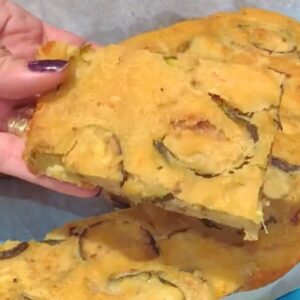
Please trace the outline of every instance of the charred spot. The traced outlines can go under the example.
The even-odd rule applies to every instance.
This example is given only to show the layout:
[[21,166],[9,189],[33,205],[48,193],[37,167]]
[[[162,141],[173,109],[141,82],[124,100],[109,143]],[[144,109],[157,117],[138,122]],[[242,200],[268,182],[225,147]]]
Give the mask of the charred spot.
[[283,129],[283,127],[280,119],[278,117],[277,119],[273,119],[274,122],[277,127],[278,130],[282,131]]
[[84,261],[86,260],[86,256],[84,252],[83,245],[83,240],[85,236],[88,231],[88,228],[79,228],[75,226],[73,226],[69,228],[69,236],[73,236],[78,238],[78,249],[79,255]]
[[79,229],[75,227],[70,227],[73,228],[73,236],[78,237],[78,241],[79,255],[80,256],[82,260],[86,261],[88,258],[88,257],[84,250],[84,240],[89,230],[95,227],[100,226],[104,224],[109,222],[113,222],[113,220],[101,220],[101,221],[91,224],[86,227],[82,229]]
[[250,163],[250,159],[252,159],[252,157],[246,157],[244,161],[237,167],[236,166],[235,170],[239,170],[242,169],[242,168]]
[[238,114],[246,117],[251,118],[254,116],[254,112],[250,112],[244,113],[239,110],[240,109],[235,108],[234,111]]
[[[282,131],[283,129],[283,128],[280,115],[280,111],[278,108],[277,113],[277,117],[274,121],[274,122],[277,126],[278,130]],[[285,92],[285,87],[283,82],[280,86],[280,92],[279,107],[281,107],[282,100]],[[286,78],[288,78],[287,76]]]
[[270,216],[264,223],[265,223],[265,225],[273,224],[277,224],[277,220],[274,216]]
[[175,197],[174,196],[172,193],[169,193],[165,195],[156,199],[156,201],[161,202],[166,202],[174,200]]
[[115,195],[110,195],[110,198],[113,203],[114,207],[118,209],[125,209],[130,207],[130,205],[127,199],[123,197]]
[[178,286],[167,280],[158,275],[158,278],[161,283],[167,285],[177,288],[178,288]]
[[196,80],[197,79],[192,79],[190,83],[193,88],[197,88],[201,87],[202,83]]
[[141,226],[141,228],[145,233],[149,241],[149,245],[150,245],[156,257],[158,257],[160,254],[160,249],[158,244],[151,232],[146,229],[145,228]]
[[176,50],[177,53],[183,53],[189,50],[191,46],[191,41],[189,40],[187,41],[186,41],[179,45],[177,49]]
[[258,131],[257,127],[246,119],[244,118],[252,118],[254,114],[253,112],[249,112],[245,113],[236,108],[234,108],[227,103],[225,99],[218,95],[209,93],[209,95],[214,102],[218,105],[229,118],[235,122],[239,123],[245,127],[254,143],[256,143],[259,139]]
[[232,119],[240,118],[241,117],[245,117],[249,118],[253,117],[254,113],[255,112],[243,112],[237,108],[235,108],[228,104],[226,100],[224,99],[219,95],[211,93],[209,93],[209,95],[214,102],[223,110],[226,115]]
[[122,149],[120,142],[118,138],[114,133],[112,136],[112,140],[113,140],[117,149],[116,153],[118,154],[116,155],[122,155],[123,152]]
[[34,299],[28,296],[23,294],[21,299],[24,300],[32,300]]
[[162,141],[155,140],[154,142],[153,140],[153,145],[154,147],[161,156],[168,162],[170,162],[170,157],[177,159],[177,157],[164,145]]
[[182,295],[182,296],[181,300],[186,300],[185,294],[184,293],[180,287],[169,280],[165,278],[163,272],[157,271],[150,271],[152,270],[147,271],[131,270],[126,273],[114,275],[111,275],[109,279],[112,282],[120,282],[124,280],[129,280],[135,277],[141,277],[143,276],[146,282],[150,280],[151,278],[155,277],[161,284],[169,286],[178,289]]
[[201,173],[195,170],[193,170],[196,176],[202,177],[206,179],[209,179],[214,178],[222,175],[220,174],[211,174]]
[[78,244],[79,254],[82,260],[86,261],[87,260],[87,256],[84,250],[83,243],[84,238],[88,231],[88,228],[85,228],[82,232],[79,237]]
[[190,230],[190,228],[186,228],[188,227],[184,228],[178,229],[168,234],[167,239],[169,239],[178,234],[183,233],[184,233]]
[[124,62],[124,58],[120,56],[119,58],[118,56],[118,60],[116,64],[117,65],[119,65]]
[[195,122],[193,123],[195,124],[189,124],[190,119],[185,119],[187,120],[182,120],[172,121],[171,124],[174,129],[178,129],[182,130],[183,129],[195,131],[199,130],[204,131],[212,130],[216,130],[216,127],[208,120],[199,120]]
[[162,284],[170,286],[179,290],[182,295],[182,300],[185,300],[186,298],[185,294],[181,288],[179,286],[164,278],[163,278],[161,274],[157,274],[157,277],[158,279]]
[[68,156],[75,148],[78,144],[78,140],[76,140],[69,150],[65,153],[65,156]]
[[295,172],[300,170],[300,166],[298,165],[290,164],[286,161],[283,159],[276,157],[272,156],[271,159],[271,165],[285,172]]
[[79,237],[82,233],[84,230],[85,229],[80,229],[76,226],[71,226],[69,229],[69,236]]
[[0,251],[0,260],[4,260],[11,259],[18,256],[24,252],[29,248],[29,246],[28,242],[23,242],[13,248],[8,250]]
[[198,274],[196,274],[200,271],[202,271],[198,268],[188,267],[186,268],[181,268],[180,271],[192,274],[193,276],[197,276],[198,280],[199,278],[203,284],[209,283],[208,282],[208,280],[202,276],[201,276]]
[[254,124],[248,123],[247,122],[246,127],[252,139],[255,143],[259,140],[258,131],[257,127]]
[[237,27],[242,30],[249,28],[251,26],[248,24],[238,24]]
[[284,72],[275,68],[271,67],[269,67],[267,68],[277,73],[286,77],[286,78],[290,78],[291,76],[291,74],[286,72]]
[[126,171],[124,166],[124,162],[123,160],[120,164],[120,167],[123,178],[120,184],[121,189],[127,181],[128,181],[129,177],[130,174]]
[[168,56],[164,56],[164,59],[167,60],[172,59],[177,60],[177,57],[174,55],[170,55]]
[[12,282],[14,283],[18,283],[18,279],[17,278],[13,278]]
[[212,221],[207,219],[203,219],[202,221],[201,219],[202,224],[206,227],[215,229],[220,230],[222,230],[222,227],[217,224],[216,223]]
[[268,49],[269,48],[264,47],[258,43],[252,43],[253,46],[258,49],[265,52],[269,55],[276,54],[289,54],[293,53],[297,51],[297,46],[295,46],[289,50],[285,51],[280,51]]
[[40,242],[51,246],[55,246],[60,244],[64,242],[66,240],[59,240],[51,239],[47,239],[49,240],[44,240]]
[[290,220],[292,224],[296,226],[299,225],[300,219],[300,209],[298,209],[291,218]]
[[236,234],[240,236],[242,236],[244,234],[244,230],[242,229],[238,229],[237,231],[236,229]]
[[119,274],[112,274],[109,278],[110,281],[112,282],[116,282],[125,280],[130,279],[135,277],[144,276],[148,281],[152,276],[152,275],[151,271],[141,271],[133,269],[125,273]]
[[100,188],[98,193],[93,197],[96,197],[97,198],[101,196],[102,192],[102,189]]

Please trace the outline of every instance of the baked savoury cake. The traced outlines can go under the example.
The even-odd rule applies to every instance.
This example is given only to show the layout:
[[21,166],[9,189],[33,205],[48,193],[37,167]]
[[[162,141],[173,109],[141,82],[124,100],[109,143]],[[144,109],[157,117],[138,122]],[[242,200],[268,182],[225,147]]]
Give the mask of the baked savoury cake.
[[173,62],[177,62],[185,53],[189,53],[193,61],[205,58],[213,61],[232,62],[249,65],[257,65],[264,66],[284,76],[279,114],[279,129],[276,134],[270,157],[270,164],[267,172],[267,176],[262,195],[266,202],[283,198],[293,201],[298,201],[300,194],[299,184],[300,180],[300,158],[299,154],[300,132],[300,104],[299,100],[300,84],[300,64],[299,60],[300,54],[299,44],[300,38],[300,27],[298,22],[290,18],[272,12],[255,9],[244,9],[236,13],[221,13],[202,19],[185,21],[159,31],[146,33],[123,42],[128,47],[146,49],[173,57]]
[[289,18],[271,12],[255,9],[245,9],[235,13],[221,13],[204,18],[181,22],[170,27],[134,37],[121,43],[96,50],[86,46],[80,49],[58,43],[50,43],[41,49],[39,58],[61,58],[70,59],[68,80],[54,92],[42,97],[27,132],[25,158],[32,171],[86,187],[100,185],[110,193],[110,198],[119,205],[136,204],[133,208],[70,224],[47,235],[43,242],[8,242],[0,247],[0,299],[13,300],[108,299],[201,300],[219,299],[236,291],[258,288],[282,276],[300,261],[299,241],[300,233],[300,157],[298,152],[300,141],[300,101],[299,23]]
[[209,60],[200,58],[195,62],[190,53],[186,52],[177,57],[151,52],[147,50],[115,45],[95,50],[87,47],[80,49],[69,48],[59,44],[51,43],[42,48],[41,58],[71,58],[69,80],[57,90],[41,99],[30,126],[27,141],[25,157],[31,169],[43,174],[83,186],[89,184],[102,186],[107,191],[122,196],[132,203],[154,202],[163,207],[245,230],[245,239],[256,240],[258,230],[263,219],[261,194],[274,136],[279,124],[278,109],[281,100],[284,75],[263,66]]
[[270,200],[285,197],[296,198],[298,193],[297,183],[300,164],[297,160],[298,123],[299,61],[299,24],[290,18],[266,11],[255,9],[245,9],[235,13],[219,13],[206,18],[187,21],[157,31],[145,33],[115,45],[96,50],[86,47],[79,49],[56,43],[48,43],[40,52],[40,58],[71,58],[69,80],[56,91],[42,98],[30,126],[27,138],[25,158],[33,171],[83,186],[97,185],[133,204],[144,202],[154,202],[162,207],[245,230],[245,239],[255,240],[263,218],[263,206],[268,205]]
[[10,241],[0,246],[0,299],[11,300],[21,299],[25,300],[85,300],[102,299],[142,300],[150,298],[157,300],[208,300],[219,299],[235,291],[258,288],[280,277],[294,266],[300,259],[300,253],[298,248],[300,233],[299,214],[300,204],[289,200],[279,200],[266,209],[266,222],[269,228],[269,235],[261,228],[259,241],[249,242],[243,240],[241,231],[218,225],[208,220],[202,220],[167,211],[152,204],[143,204],[133,208],[69,224],[47,235],[44,241],[36,242],[16,242]]

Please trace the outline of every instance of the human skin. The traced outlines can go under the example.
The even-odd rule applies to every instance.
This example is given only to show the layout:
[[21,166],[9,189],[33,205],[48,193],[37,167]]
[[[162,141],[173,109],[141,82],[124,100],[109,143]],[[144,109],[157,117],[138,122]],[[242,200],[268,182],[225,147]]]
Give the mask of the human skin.
[[8,1],[0,0],[0,173],[19,178],[61,193],[72,195],[79,197],[91,197],[98,193],[97,189],[89,190],[81,189],[71,185],[58,182],[49,178],[35,175],[28,170],[22,158],[24,146],[24,142],[21,138],[7,132],[7,126],[8,120],[13,119],[19,112],[21,108],[34,105],[35,101],[37,95],[42,94],[54,88],[58,85],[65,79],[66,73],[67,62],[63,61],[35,61],[34,58],[38,47],[42,44],[51,40],[62,41],[76,45],[82,45],[85,41],[81,38],[66,31],[54,27],[45,23],[32,15],[20,7]]

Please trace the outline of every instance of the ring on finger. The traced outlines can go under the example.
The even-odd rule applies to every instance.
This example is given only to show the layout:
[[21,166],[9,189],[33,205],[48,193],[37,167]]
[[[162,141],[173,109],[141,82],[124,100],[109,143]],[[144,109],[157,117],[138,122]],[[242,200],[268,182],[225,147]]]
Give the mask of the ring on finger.
[[34,112],[34,108],[32,107],[24,107],[19,109],[18,109],[17,113],[12,117],[8,119],[7,124],[7,132],[9,133],[20,137],[24,136],[25,133],[28,128],[29,120],[32,116]]

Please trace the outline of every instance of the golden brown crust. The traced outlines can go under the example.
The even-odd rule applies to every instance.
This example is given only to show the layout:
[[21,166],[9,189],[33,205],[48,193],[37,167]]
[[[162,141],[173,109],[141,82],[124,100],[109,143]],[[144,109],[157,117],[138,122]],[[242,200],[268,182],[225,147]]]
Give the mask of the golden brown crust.
[[[299,186],[299,175],[297,167],[300,163],[297,158],[298,153],[297,149],[299,124],[299,95],[300,69],[297,63],[299,56],[299,40],[300,28],[298,22],[285,16],[276,13],[254,9],[245,9],[238,13],[229,14],[223,13],[204,19],[186,21],[156,32],[150,32],[124,41],[124,45],[136,48],[145,48],[164,53],[166,55],[173,55],[180,50],[185,50],[190,46],[187,42],[193,40],[195,36],[199,36],[199,42],[203,52],[198,52],[200,57],[251,64],[255,63],[269,65],[272,69],[285,75],[285,82],[283,88],[283,94],[280,111],[279,126],[283,126],[283,132],[279,132],[276,138],[273,150],[274,155],[290,165],[280,163],[281,169],[271,167],[269,171],[265,189],[265,193],[270,194],[271,208],[266,208],[267,214],[271,211],[279,219],[284,217],[280,215],[283,210],[286,219],[297,220],[284,226],[279,230],[280,234],[275,235],[263,245],[263,241],[260,241],[257,247],[262,250],[266,246],[266,254],[270,259],[261,259],[261,268],[250,279],[246,287],[255,288],[268,283],[280,277],[300,261],[297,237],[297,228],[295,228],[298,218],[293,216],[298,212],[297,205],[300,199]],[[290,31],[294,39],[292,48],[286,53],[272,53],[254,46],[250,49],[240,49],[236,52],[218,38],[222,35],[226,37],[226,30],[230,31],[228,36],[239,38],[231,33],[232,20],[256,22],[263,24],[270,24],[283,31]],[[295,206],[291,211],[287,212],[289,206]],[[284,235],[288,241],[280,241]],[[280,261],[282,265],[274,265],[276,261]],[[263,36],[266,32],[258,30]],[[287,139],[291,141],[290,145],[286,143]],[[271,224],[270,233],[274,225]],[[196,46],[194,51],[199,51]],[[279,200],[272,200],[273,197]],[[283,171],[283,169],[293,171]],[[277,204],[281,202],[282,206]],[[268,269],[263,271],[264,267]]]
[[108,191],[128,198],[133,203],[157,201],[163,207],[199,217],[204,217],[237,228],[244,228],[247,239],[256,239],[258,229],[262,220],[262,206],[260,202],[260,193],[276,128],[275,120],[281,96],[282,75],[265,68],[240,64],[199,59],[195,63],[193,54],[187,53],[177,57],[175,62],[170,62],[168,57],[144,50],[134,50],[121,46],[112,46],[98,50],[86,49],[68,50],[64,46],[52,44],[42,51],[42,55],[74,56],[70,69],[69,81],[58,90],[42,98],[28,134],[25,157],[30,167],[43,174],[76,184],[88,183],[100,185]]
[[[260,68],[267,68],[269,72],[284,79],[281,89],[280,115],[273,111],[272,115],[281,132],[276,135],[264,190],[264,200],[271,205],[265,207],[265,225],[269,233],[267,234],[261,228],[258,242],[244,242],[239,233],[207,220],[202,221],[162,210],[156,207],[145,205],[96,219],[65,226],[64,228],[49,235],[49,238],[66,238],[71,227],[76,226],[75,233],[80,232],[90,224],[116,218],[117,223],[97,228],[97,233],[89,233],[82,248],[84,255],[97,251],[95,246],[99,242],[105,244],[111,254],[108,261],[101,266],[105,270],[117,268],[118,262],[126,260],[128,268],[145,261],[147,266],[164,269],[172,268],[173,275],[180,269],[191,271],[200,270],[216,292],[217,296],[221,297],[238,289],[243,290],[258,288],[277,279],[283,275],[300,261],[299,241],[300,233],[300,162],[298,146],[300,118],[299,97],[300,68],[298,63],[300,34],[299,24],[294,20],[270,12],[253,9],[247,9],[237,13],[222,13],[204,19],[187,21],[159,31],[144,34],[124,42],[123,44],[134,49],[147,49],[165,56],[167,65],[173,68],[188,68],[196,62],[205,67],[209,64],[218,65],[227,64],[228,68],[236,66],[243,68],[249,65]],[[214,89],[219,89],[237,105],[240,112],[255,111],[257,103],[253,100],[254,109],[245,110],[243,105],[249,101],[235,103],[235,93],[229,94],[234,89],[225,90],[224,86],[216,85]],[[53,44],[46,48],[42,54],[48,57],[57,47]],[[78,279],[85,272],[92,272],[96,265],[69,278]],[[204,129],[214,133],[214,127],[206,123],[201,123]],[[57,53],[63,56],[70,55],[63,46]],[[65,284],[61,295],[72,289],[72,285]],[[173,137],[167,141],[169,146],[178,147]],[[176,122],[177,126],[192,127],[189,122],[184,123]],[[40,126],[34,119],[32,127]],[[196,284],[194,292],[203,287]],[[275,89],[269,88],[270,94],[264,96],[269,97]],[[197,87],[200,83],[193,80],[193,85]],[[78,56],[78,52],[74,51],[71,55]],[[99,132],[98,136],[103,136],[103,132]],[[81,178],[72,178],[81,182]],[[142,226],[147,232],[140,230]],[[206,76],[212,76],[213,71]]]
[[[199,217],[206,217],[224,224],[245,229],[247,239],[255,239],[262,217],[262,205],[259,201],[259,192],[265,178],[265,171],[276,124],[284,129],[282,137],[296,128],[298,123],[296,92],[297,80],[294,76],[300,72],[295,62],[298,58],[300,34],[299,25],[296,21],[271,12],[254,9],[244,9],[236,13],[221,13],[197,20],[186,21],[162,30],[143,34],[123,42],[126,47],[133,48],[132,52],[117,46],[95,52],[86,48],[82,50],[53,43],[47,45],[40,52],[41,57],[74,58],[70,70],[70,81],[59,91],[48,96],[39,107],[29,130],[26,158],[31,168],[48,175],[80,185],[87,183],[101,185],[109,191],[127,197],[132,203],[157,200],[163,207]],[[93,126],[100,127],[104,130],[101,134],[99,129],[83,129],[77,134],[70,133],[72,120],[81,119],[81,124],[72,124],[76,130],[81,126],[89,126],[73,108],[70,98],[87,94],[86,86],[91,96],[99,98],[100,108],[92,105],[82,96],[76,107],[88,116],[94,115]],[[99,84],[94,80],[84,81],[82,74],[92,79],[97,72],[102,79],[109,73],[114,82],[102,80],[104,87],[97,91]],[[277,135],[273,149],[274,153],[285,152],[284,139]],[[207,95],[229,118],[222,118],[205,99]],[[75,143],[74,150],[70,145],[60,146],[59,135],[63,135]],[[108,144],[114,143],[113,139],[118,141],[122,154],[118,155]],[[276,193],[272,181],[268,180],[267,198]],[[53,99],[71,113],[54,112],[56,106]],[[123,71],[133,75],[130,84],[120,75]],[[155,101],[161,106],[167,107],[169,112],[159,113],[166,108],[147,106]],[[93,164],[101,151],[107,153],[97,164]],[[145,103],[140,108],[138,95],[143,95]],[[248,129],[243,133],[231,123]],[[110,114],[109,109],[117,110],[122,107],[120,113]],[[138,129],[143,126],[143,135],[131,125],[136,124]],[[109,168],[99,162],[110,161]],[[85,146],[88,139],[91,144],[89,151]],[[131,86],[134,93],[129,88],[124,92],[123,86]],[[165,120],[169,120],[167,127],[161,126]],[[112,68],[118,56],[118,67]],[[89,161],[83,161],[82,156],[90,157]],[[85,141],[78,144],[79,135]],[[100,67],[96,68],[103,60],[107,62]],[[202,105],[194,103],[201,98]],[[107,134],[113,134],[110,138],[103,138]],[[114,84],[123,81],[122,86]],[[246,198],[240,205],[241,197]],[[129,100],[122,102],[130,94]],[[156,94],[160,87],[161,95]]]
[[245,285],[244,284],[243,290],[252,290],[260,288],[277,280],[283,276],[288,272],[299,262],[300,262],[300,255],[295,263],[295,264],[287,266],[279,270],[275,270],[263,272],[259,272],[254,274]]
[[[146,296],[154,289],[158,292],[153,295],[154,299],[161,300],[164,293],[174,293],[172,300],[181,300],[180,293],[175,289],[169,289],[170,285],[160,285],[157,275],[177,286],[185,293],[186,299],[214,299],[213,293],[218,299],[237,290],[247,290],[260,287],[277,279],[292,268],[300,258],[300,253],[298,248],[300,232],[299,213],[299,205],[279,202],[267,211],[268,218],[265,222],[270,234],[261,231],[259,242],[243,242],[240,233],[207,221],[200,220],[165,211],[152,205],[143,205],[130,209],[68,224],[47,235],[45,242],[41,243],[32,242],[28,243],[8,242],[0,247],[0,296],[13,297],[24,295],[50,300],[62,299],[66,300],[105,299],[140,299],[136,290],[141,289]],[[116,278],[128,278],[134,281],[114,283]],[[144,285],[144,280],[151,279],[149,284]]]

